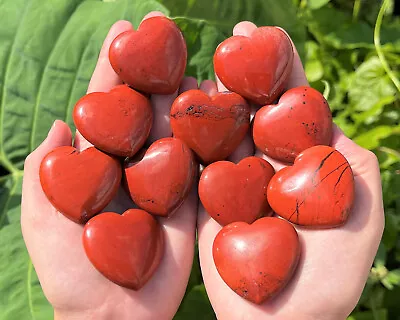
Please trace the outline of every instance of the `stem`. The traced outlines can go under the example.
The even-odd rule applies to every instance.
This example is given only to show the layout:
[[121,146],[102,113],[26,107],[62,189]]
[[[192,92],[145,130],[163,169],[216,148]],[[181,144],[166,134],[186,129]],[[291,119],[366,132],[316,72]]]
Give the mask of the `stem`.
[[361,0],[356,0],[354,1],[353,12],[353,22],[357,21],[358,18],[361,5]]
[[389,1],[391,0],[383,0],[383,2],[379,11],[375,25],[374,34],[374,44],[380,61],[385,71],[396,87],[399,92],[400,92],[400,82],[390,68],[386,59],[383,52],[380,41],[380,33],[383,17],[386,10],[389,6]]
[[393,149],[387,147],[381,146],[382,147],[378,147],[377,150],[378,150],[385,153],[390,154],[398,158],[399,160],[400,158],[400,152],[397,151]]

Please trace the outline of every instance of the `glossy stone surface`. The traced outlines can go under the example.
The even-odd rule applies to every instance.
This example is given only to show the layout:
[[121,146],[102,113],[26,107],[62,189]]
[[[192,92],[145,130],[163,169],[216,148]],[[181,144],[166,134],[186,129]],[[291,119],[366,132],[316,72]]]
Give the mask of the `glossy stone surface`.
[[328,146],[316,146],[302,152],[296,159],[292,167],[287,167],[277,172],[271,180],[268,189],[267,195],[270,205],[275,212],[287,220],[299,225],[312,227],[327,228],[339,226],[345,223],[351,211],[354,198],[354,180],[352,170],[348,162],[340,152]]
[[84,223],[96,214],[100,212],[112,199],[116,193],[120,184],[122,170],[118,160],[107,155],[93,147],[80,152],[73,147],[67,146],[63,146],[55,149],[46,155],[41,163],[39,172],[41,185],[45,194],[54,207],[68,218],[78,223]]
[[150,132],[152,126],[153,116],[151,105],[149,99],[125,85],[121,85],[113,88],[109,93],[97,92],[91,93],[81,98],[75,106],[73,113],[74,123],[81,134],[96,147],[104,151],[118,156],[129,157],[133,156],[144,144]]
[[145,211],[137,209],[129,209],[122,215],[111,212],[105,212],[93,218],[85,225],[83,235],[83,245],[88,258],[97,270],[110,280],[119,285],[134,290],[138,290],[144,286],[149,280],[156,270],[162,258],[164,250],[164,242],[163,231],[156,219]]
[[221,277],[228,286],[240,296],[256,304],[260,304],[274,297],[280,290],[284,288],[294,274],[300,255],[300,246],[297,233],[291,224],[281,219],[273,217],[263,217],[250,225],[243,222],[235,222],[224,227],[216,236],[213,246],[213,256],[216,267]]
[[124,82],[136,89],[147,93],[164,94],[173,94],[178,88],[185,72],[187,56],[187,50],[185,41],[181,32],[177,25],[171,20],[165,17],[158,16],[146,19],[141,23],[137,31],[133,30],[122,33],[111,43],[109,54],[110,63],[115,71]]
[[246,101],[239,95],[231,92],[219,93],[211,97],[200,90],[190,90],[181,94],[175,100],[171,108],[170,121],[172,130],[175,137],[182,139],[198,156],[203,164],[208,164],[212,162],[225,159],[235,150],[243,139],[249,127],[250,115],[250,108]]
[[270,180],[274,174],[274,169],[268,162],[260,158],[254,157],[246,157],[237,164],[226,161],[222,161],[216,162],[206,167],[202,173],[199,184],[199,196],[204,207],[211,217],[221,225],[225,225],[233,222],[242,221],[248,223],[252,223],[258,218],[268,215],[272,213],[271,209],[266,200],[267,187]]
[[265,106],[258,110],[254,118],[253,133],[253,138],[257,148],[265,154],[275,159],[285,162],[293,162],[296,156],[301,152],[316,145],[330,145],[332,137],[332,116],[327,102],[321,93],[312,88],[303,86],[291,89],[285,92],[281,97],[278,104]]
[[145,154],[142,160],[138,162],[133,161],[127,161],[125,165],[125,175],[127,188],[133,201],[141,208],[153,214],[163,216],[171,215],[183,202],[186,198],[191,188],[197,170],[191,150],[180,140],[175,138],[163,138],[153,143]]
[[261,27],[254,30],[250,37],[242,36],[233,36],[225,40],[218,46],[214,56],[214,68],[218,77],[225,86],[231,91],[235,92],[257,104],[262,105],[271,103],[281,94],[285,87],[289,76],[292,70],[293,58],[293,48],[290,40],[286,34],[281,30],[275,27]]

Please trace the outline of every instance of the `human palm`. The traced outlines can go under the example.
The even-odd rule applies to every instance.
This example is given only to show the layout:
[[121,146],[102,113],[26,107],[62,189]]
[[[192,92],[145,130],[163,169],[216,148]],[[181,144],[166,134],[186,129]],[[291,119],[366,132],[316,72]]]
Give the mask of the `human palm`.
[[[198,197],[195,188],[179,210],[170,219],[158,218],[165,235],[165,252],[161,263],[154,275],[142,289],[134,291],[120,287],[102,276],[91,264],[85,254],[81,242],[83,227],[67,219],[50,204],[43,192],[39,180],[39,165],[44,156],[55,147],[72,144],[71,132],[65,123],[57,120],[46,139],[27,159],[25,165],[21,222],[24,239],[46,296],[54,308],[56,319],[72,318],[97,319],[172,319],[184,294],[191,268],[194,246]],[[343,319],[353,309],[358,300],[364,285],[381,237],[384,223],[379,169],[375,156],[347,139],[339,129],[334,129],[333,146],[349,160],[355,176],[356,196],[354,209],[346,225],[340,228],[325,230],[309,230],[297,228],[302,248],[302,254],[297,271],[287,287],[275,299],[260,306],[255,305],[241,298],[228,288],[217,273],[212,257],[212,243],[221,226],[208,216],[200,205],[197,222],[200,258],[203,277],[209,297],[218,318],[223,319]],[[108,49],[111,42],[118,34],[133,27],[127,21],[120,21],[112,27],[105,41],[87,92],[108,90],[121,83],[108,61]],[[149,138],[150,142],[171,135],[168,119],[171,105],[177,93],[168,96],[152,95],[151,100],[154,112],[153,128]],[[134,205],[121,187],[118,194],[104,211],[113,211],[121,213]],[[308,85],[297,53],[288,87]],[[251,137],[247,136],[243,142],[230,158],[234,162],[255,153]],[[199,88],[211,95],[226,89],[219,83],[204,81]],[[235,26],[234,34],[249,35],[256,26],[246,21]],[[180,92],[197,87],[197,80],[186,77],[181,83]],[[77,132],[74,144],[80,151],[91,145]],[[267,160],[278,170],[285,165],[259,154]],[[161,13],[152,12],[147,17]]]
[[[39,178],[39,166],[42,159],[48,152],[57,147],[72,144],[71,132],[67,125],[61,121],[56,121],[47,138],[26,160],[23,187],[22,212],[21,221],[24,239],[46,297],[54,308],[56,319],[124,319],[134,317],[138,319],[171,319],[178,308],[185,291],[193,260],[197,206],[197,198],[195,188],[181,207],[171,218],[158,218],[164,231],[165,239],[164,255],[160,265],[148,283],[137,292],[119,286],[108,280],[95,269],[87,258],[82,245],[83,226],[75,223],[66,218],[51,205],[42,190]],[[87,92],[106,91],[121,83],[108,61],[108,52],[110,44],[117,35],[133,27],[126,21],[119,21],[111,29],[105,41]],[[154,124],[149,138],[149,142],[171,135],[168,121],[169,109],[177,93],[168,96],[152,95],[151,100],[154,111]],[[113,211],[121,213],[134,205],[121,187],[116,196],[104,211]],[[77,132],[73,145],[81,151],[91,145]],[[197,88],[197,81],[192,78],[186,78],[181,82],[180,91]],[[144,18],[161,14],[154,12]]]
[[[335,125],[332,146],[341,152],[349,162],[354,173],[355,189],[355,203],[351,214],[346,224],[339,228],[323,230],[312,230],[296,226],[301,246],[301,256],[298,267],[293,278],[285,289],[274,299],[261,305],[256,305],[241,298],[224,283],[216,270],[212,256],[212,246],[214,238],[221,228],[219,224],[209,217],[204,208],[200,205],[198,220],[200,262],[204,281],[210,300],[218,319],[345,319],[354,308],[362,292],[382,235],[384,224],[383,206],[378,162],[374,154],[360,147],[346,137]],[[297,51],[288,88],[308,85]],[[236,162],[244,157],[253,155],[254,146],[248,137],[230,158]],[[234,29],[234,35],[249,35],[256,27],[253,23],[241,22]],[[262,157],[273,165],[277,172],[286,165],[257,152],[256,156]],[[218,86],[211,84],[208,88],[209,92],[226,90],[220,82]]]

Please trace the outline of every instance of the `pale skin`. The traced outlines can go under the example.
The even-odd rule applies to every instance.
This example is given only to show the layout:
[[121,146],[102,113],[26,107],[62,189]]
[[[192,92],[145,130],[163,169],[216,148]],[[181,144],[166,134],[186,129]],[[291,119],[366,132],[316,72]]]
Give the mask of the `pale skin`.
[[[56,121],[43,143],[27,157],[25,164],[21,222],[24,239],[46,297],[54,308],[55,319],[172,319],[177,310],[185,292],[193,260],[196,226],[198,234],[201,268],[208,295],[218,319],[344,319],[355,307],[363,289],[383,232],[384,220],[381,185],[378,162],[374,154],[358,146],[335,127],[332,145],[347,158],[355,174],[356,196],[354,208],[346,225],[340,228],[325,230],[308,230],[297,228],[302,246],[300,263],[294,277],[286,288],[274,299],[259,306],[246,301],[234,293],[219,276],[212,259],[212,243],[221,226],[209,217],[198,201],[196,187],[180,209],[169,219],[159,219],[165,234],[165,252],[161,264],[149,282],[139,292],[120,287],[105,278],[91,265],[84,252],[81,240],[83,227],[67,219],[50,204],[42,190],[39,179],[39,165],[44,156],[55,147],[74,144],[80,151],[91,145],[78,133],[73,143],[70,130],[64,122]],[[111,42],[118,34],[132,28],[128,21],[120,21],[113,25],[104,43],[87,92],[108,91],[121,82],[111,67],[108,58],[108,49]],[[178,92],[168,96],[153,95],[151,99],[155,116],[150,142],[171,135],[168,118],[169,110]],[[304,85],[308,85],[300,59],[296,52],[288,88]],[[254,155],[254,147],[249,135],[231,156],[229,160],[236,162],[247,156]],[[132,205],[122,188],[116,197],[104,211],[115,211],[121,213]],[[225,90],[222,84],[206,80],[198,87],[211,95]],[[249,22],[241,22],[234,27],[233,35],[249,35],[257,27]],[[198,88],[196,79],[188,77],[183,79],[179,92]],[[268,161],[278,170],[285,165],[257,153]],[[152,12],[144,19],[162,13]]]

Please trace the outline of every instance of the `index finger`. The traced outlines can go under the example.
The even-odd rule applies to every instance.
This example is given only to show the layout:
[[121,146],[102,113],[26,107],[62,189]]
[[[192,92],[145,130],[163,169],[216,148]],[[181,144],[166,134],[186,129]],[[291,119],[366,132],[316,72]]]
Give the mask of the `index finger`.
[[[110,29],[103,43],[96,66],[91,78],[88,88],[87,93],[98,92],[109,92],[113,87],[123,83],[113,69],[109,60],[109,49],[112,42],[119,34],[132,29],[132,23],[122,20],[115,23]],[[79,150],[83,150],[93,145],[83,137],[77,129],[74,142],[74,146]]]

